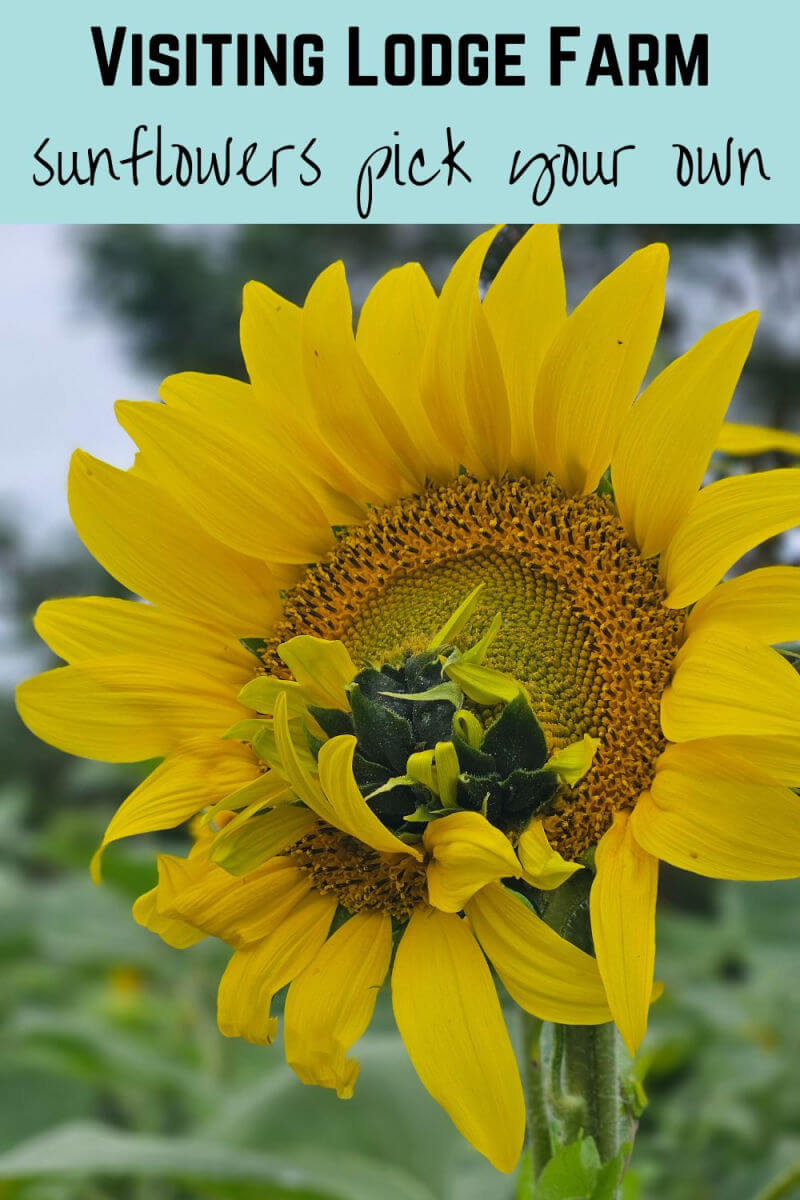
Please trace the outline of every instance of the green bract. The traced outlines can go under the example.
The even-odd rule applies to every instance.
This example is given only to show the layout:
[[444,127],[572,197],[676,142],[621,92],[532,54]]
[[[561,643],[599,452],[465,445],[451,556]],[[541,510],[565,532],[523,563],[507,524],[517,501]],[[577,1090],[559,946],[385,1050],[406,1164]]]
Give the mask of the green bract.
[[[555,771],[545,767],[548,757],[546,740],[522,688],[514,689],[514,699],[488,707],[475,702],[446,674],[461,656],[448,646],[409,656],[401,666],[370,667],[358,673],[347,689],[351,712],[312,706],[309,711],[328,738],[347,732],[358,739],[353,768],[358,787],[379,819],[397,833],[420,833],[419,825],[453,810],[479,811],[493,824],[506,831],[524,828],[533,816],[543,811],[557,792],[560,782]],[[318,754],[321,743],[313,734],[307,733],[313,754]]]

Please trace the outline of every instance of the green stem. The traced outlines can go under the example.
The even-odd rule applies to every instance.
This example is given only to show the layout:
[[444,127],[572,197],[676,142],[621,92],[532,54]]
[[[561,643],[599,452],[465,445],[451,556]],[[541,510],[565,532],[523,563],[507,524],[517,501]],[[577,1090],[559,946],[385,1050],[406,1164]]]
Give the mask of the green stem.
[[[593,1137],[602,1163],[612,1161],[619,1154],[624,1113],[617,1049],[619,1037],[613,1024],[596,1026],[555,1026],[549,1067],[550,1075],[549,1102],[551,1156],[554,1147],[571,1144],[582,1137]],[[591,952],[592,944],[589,917],[588,896],[592,878],[591,870],[577,873],[563,885],[549,894],[544,919],[554,930],[584,951]]]
[[593,1027],[594,1058],[595,1108],[596,1124],[595,1139],[602,1162],[612,1160],[619,1152],[622,1102],[618,1061],[618,1036],[615,1026],[610,1023]]
[[755,1200],[784,1200],[796,1190],[800,1190],[800,1163],[785,1172],[759,1193]]
[[564,1028],[564,1086],[567,1102],[564,1106],[564,1141],[568,1145],[583,1136],[591,1136],[595,1123],[595,1109],[592,1034],[591,1027],[572,1026]]
[[[527,1113],[527,1136],[526,1151],[529,1158],[529,1172],[532,1186],[553,1154],[553,1143],[550,1114],[548,1108],[544,1083],[545,1066],[542,1055],[541,1035],[543,1027],[542,1021],[523,1012],[523,1028],[525,1051],[524,1083]],[[519,1200],[523,1200],[525,1193],[519,1194]],[[533,1195],[533,1187],[528,1194]]]

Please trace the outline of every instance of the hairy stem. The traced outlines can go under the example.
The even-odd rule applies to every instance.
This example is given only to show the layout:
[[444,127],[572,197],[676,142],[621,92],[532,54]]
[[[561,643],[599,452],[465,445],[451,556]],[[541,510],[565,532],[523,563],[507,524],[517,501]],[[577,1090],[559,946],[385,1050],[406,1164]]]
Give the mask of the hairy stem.
[[[583,1137],[593,1137],[602,1163],[611,1162],[619,1153],[625,1113],[618,1060],[618,1035],[612,1023],[598,1026],[554,1026],[548,1067],[549,1087],[546,1095],[542,1088],[542,1063],[538,1061],[537,1082],[543,1110],[549,1117],[549,1148],[546,1163],[560,1145],[568,1145]],[[592,952],[588,899],[592,878],[590,869],[577,873],[547,897],[544,919],[554,930],[584,951]],[[544,1146],[543,1134],[538,1130],[537,1137]]]
[[522,1165],[517,1192],[517,1200],[532,1200],[535,1194],[536,1181],[553,1154],[553,1142],[551,1118],[547,1103],[544,1079],[545,1064],[543,1060],[541,1036],[544,1022],[523,1012],[522,1017],[523,1042],[525,1056],[523,1076],[527,1116],[527,1126],[525,1159]]

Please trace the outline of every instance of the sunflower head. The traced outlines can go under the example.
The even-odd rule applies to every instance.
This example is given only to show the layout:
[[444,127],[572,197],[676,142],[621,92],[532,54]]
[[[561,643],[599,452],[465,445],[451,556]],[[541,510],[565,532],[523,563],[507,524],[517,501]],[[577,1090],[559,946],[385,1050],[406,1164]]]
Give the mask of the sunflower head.
[[[796,440],[722,424],[757,323],[752,312],[712,330],[642,388],[663,312],[667,251],[658,245],[635,252],[568,314],[556,228],[536,226],[519,240],[484,294],[478,284],[493,229],[468,245],[437,296],[419,265],[407,263],[378,280],[354,326],[342,264],[323,271],[300,309],[259,283],[246,287],[241,339],[250,383],[188,373],[164,381],[160,403],[122,403],[117,414],[139,450],[129,472],[77,453],[70,476],[70,512],[91,553],[147,604],[92,598],[47,602],[37,614],[37,629],[66,665],[20,685],[18,708],[33,731],[69,752],[111,761],[163,760],[114,815],[101,846],[127,835],[193,822],[195,841],[187,857],[159,855],[159,884],[136,902],[135,918],[178,948],[215,935],[234,950],[218,992],[221,1031],[267,1044],[276,1034],[270,1000],[286,985],[286,1056],[301,1078],[351,1095],[359,1065],[346,1054],[368,1025],[378,991],[389,973],[397,1023],[420,1077],[467,1138],[504,1171],[516,1164],[524,1126],[523,1092],[488,962],[516,1003],[539,1018],[573,1025],[616,1020],[631,1051],[641,1042],[651,1001],[658,860],[721,877],[780,878],[800,873],[796,788],[800,782],[800,677],[773,646],[798,636],[798,571],[776,566],[719,583],[741,555],[800,519],[800,473],[789,468],[702,484],[714,447],[767,442],[797,452]],[[542,895],[578,872],[591,884],[592,956],[563,939],[541,919]]]

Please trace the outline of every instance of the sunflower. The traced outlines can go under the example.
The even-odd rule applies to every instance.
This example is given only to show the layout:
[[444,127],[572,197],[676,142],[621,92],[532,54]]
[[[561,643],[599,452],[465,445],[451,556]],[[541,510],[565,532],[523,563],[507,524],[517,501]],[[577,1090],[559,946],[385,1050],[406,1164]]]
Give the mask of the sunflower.
[[[267,1044],[276,1034],[270,999],[286,985],[286,1057],[302,1079],[351,1094],[359,1065],[346,1055],[369,1023],[377,991],[390,971],[395,1019],[419,1076],[465,1136],[502,1171],[514,1168],[524,1132],[523,1093],[487,957],[515,1002],[543,1020],[588,1025],[614,1018],[631,1052],[643,1038],[652,991],[658,859],[713,877],[772,879],[799,874],[800,676],[773,646],[798,635],[800,577],[793,567],[765,568],[719,583],[742,554],[800,519],[800,472],[783,468],[701,485],[714,448],[797,448],[778,433],[722,425],[757,324],[752,312],[716,328],[654,378],[637,399],[662,321],[667,250],[656,244],[634,253],[567,315],[557,229],[535,226],[512,249],[482,300],[478,280],[496,229],[477,236],[455,264],[438,298],[418,264],[389,271],[366,298],[355,337],[344,269],[337,263],[318,276],[301,310],[259,283],[246,286],[240,335],[250,383],[188,373],[166,379],[159,403],[119,403],[118,418],[139,449],[133,468],[121,472],[78,451],[70,473],[70,509],[79,534],[100,563],[148,604],[92,598],[46,602],[35,617],[40,636],[69,664],[20,685],[18,708],[32,731],[68,752],[114,762],[164,758],[113,817],[101,848],[118,838],[192,822],[195,843],[187,858],[159,855],[157,886],[135,903],[135,918],[177,947],[216,935],[235,949],[218,993],[221,1031]],[[539,917],[540,898],[576,871],[593,872],[590,910],[596,959],[562,938]]]

